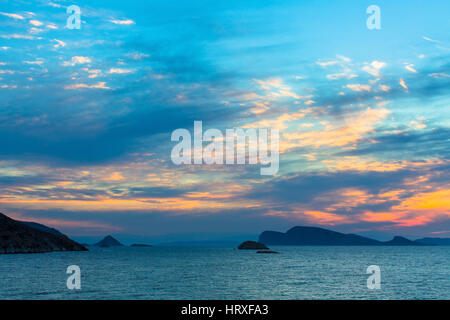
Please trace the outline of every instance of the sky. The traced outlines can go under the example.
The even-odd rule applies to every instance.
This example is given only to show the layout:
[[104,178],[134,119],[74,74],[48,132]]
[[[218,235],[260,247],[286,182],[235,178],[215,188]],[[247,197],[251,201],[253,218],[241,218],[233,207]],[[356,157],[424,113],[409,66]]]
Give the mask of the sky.
[[[446,1],[254,1],[183,1],[163,0],[141,1],[1,1],[0,9],[0,212],[17,219],[34,221],[54,227],[71,236],[93,236],[111,234],[146,236],[211,233],[218,235],[246,233],[257,234],[265,230],[284,231],[295,225],[321,226],[339,231],[373,235],[396,234],[412,237],[450,237],[449,143],[450,133],[450,2]],[[176,165],[171,162],[172,132],[180,127],[192,130],[195,120],[202,121],[204,128],[267,128],[280,130],[280,161],[278,174],[261,177],[258,165]],[[368,30],[366,8],[372,4],[380,7],[381,29]],[[67,28],[67,8],[76,4],[81,10],[81,29]]]

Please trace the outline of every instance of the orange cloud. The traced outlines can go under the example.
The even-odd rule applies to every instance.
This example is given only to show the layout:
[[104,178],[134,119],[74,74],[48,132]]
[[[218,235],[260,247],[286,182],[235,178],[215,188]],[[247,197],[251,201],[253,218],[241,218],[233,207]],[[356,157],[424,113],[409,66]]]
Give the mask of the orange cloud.
[[356,143],[360,140],[367,134],[373,131],[376,123],[380,121],[390,114],[389,110],[383,108],[379,109],[374,109],[368,108],[354,117],[350,117],[344,120],[344,124],[340,125],[327,122],[323,122],[324,128],[321,130],[315,130],[304,132],[283,133],[283,137],[287,139],[286,143],[283,139],[280,143],[280,149],[285,151],[288,149],[295,147],[304,147],[309,146],[315,148],[326,146],[342,147],[352,145]]
[[450,189],[445,189],[432,192],[424,192],[416,194],[402,201],[399,205],[392,207],[391,212],[366,212],[360,216],[361,221],[374,222],[392,222],[399,226],[409,227],[413,226],[424,225],[437,220],[443,217],[450,217]]
[[444,163],[444,161],[439,159],[433,159],[421,161],[394,161],[384,162],[378,161],[368,158],[362,158],[355,156],[345,156],[337,159],[325,160],[321,160],[327,167],[328,171],[335,172],[343,171],[380,172],[391,172],[400,170],[406,168],[422,168],[428,166],[440,165]]
[[105,181],[121,181],[125,179],[121,173],[122,172],[114,172],[112,173],[108,176],[103,178],[102,180]]
[[347,217],[344,216],[331,213],[319,211],[306,211],[302,213],[307,217],[309,217],[311,222],[319,224],[332,225],[340,224],[344,223],[349,222],[347,218]]

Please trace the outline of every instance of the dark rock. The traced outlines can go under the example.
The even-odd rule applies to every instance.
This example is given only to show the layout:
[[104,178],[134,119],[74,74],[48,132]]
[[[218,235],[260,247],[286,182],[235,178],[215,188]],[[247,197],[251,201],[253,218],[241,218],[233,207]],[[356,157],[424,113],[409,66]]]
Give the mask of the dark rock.
[[152,245],[144,244],[132,244],[131,247],[152,247]]
[[257,251],[256,253],[265,254],[277,254],[280,252],[269,250],[259,250],[261,251]]
[[12,219],[0,213],[0,253],[39,253],[55,251],[87,251],[86,248],[72,240],[64,236],[60,236],[33,228],[21,222]]
[[262,243],[253,241],[246,241],[244,242],[238,246],[238,249],[243,250],[254,250],[269,249],[267,246]]
[[103,247],[109,247],[120,246],[124,246],[119,241],[112,237],[112,236],[109,235],[94,245],[96,246]]

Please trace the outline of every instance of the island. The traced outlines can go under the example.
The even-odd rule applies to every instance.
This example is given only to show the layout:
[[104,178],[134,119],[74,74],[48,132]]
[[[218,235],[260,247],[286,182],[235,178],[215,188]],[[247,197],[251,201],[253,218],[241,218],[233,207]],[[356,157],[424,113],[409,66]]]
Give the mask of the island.
[[259,242],[251,241],[245,241],[238,246],[238,249],[243,250],[268,250],[269,248],[264,244]]
[[122,246],[124,245],[110,235],[108,235],[100,241],[95,244],[94,245],[94,246],[105,247],[117,247]]
[[403,237],[396,236],[392,240],[384,242],[353,234],[346,234],[318,227],[300,226],[296,226],[285,232],[265,231],[259,236],[259,241],[268,245],[289,246],[422,246],[428,244],[410,240]]
[[[85,247],[72,240],[56,231],[55,229],[49,228],[40,224],[32,223],[26,223],[12,219],[1,213],[0,214],[0,254],[38,253],[42,253],[56,251],[88,251]],[[42,231],[47,229],[55,230],[53,233]]]
[[393,239],[388,241],[384,242],[385,245],[396,246],[426,246],[427,244],[422,243],[415,241],[410,240],[406,238],[399,236],[395,236]]

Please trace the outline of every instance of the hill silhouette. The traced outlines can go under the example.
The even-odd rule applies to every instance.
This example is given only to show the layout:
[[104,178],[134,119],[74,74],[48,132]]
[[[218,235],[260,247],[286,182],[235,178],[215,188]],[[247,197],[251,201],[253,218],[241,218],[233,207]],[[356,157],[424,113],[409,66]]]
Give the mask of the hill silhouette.
[[[5,215],[0,213],[0,253],[39,253],[55,251],[88,251],[85,247],[64,236],[60,236],[37,229],[33,228],[25,223],[11,219]],[[36,224],[40,227],[44,225]]]
[[57,236],[67,237],[66,235],[55,229],[35,222],[22,221],[18,221],[26,225],[35,229],[53,234]]
[[392,240],[384,242],[386,245],[397,246],[419,246],[428,245],[419,242],[410,240],[400,236],[395,236]]
[[258,241],[267,245],[291,245],[332,246],[377,246],[388,245],[392,246],[397,245],[424,245],[424,244],[401,237],[394,237],[391,241],[384,242],[353,234],[346,234],[318,227],[298,226],[292,228],[285,233],[272,231],[264,231],[259,237]]
[[107,247],[124,246],[120,242],[110,235],[108,235],[103,239],[95,244],[93,245],[103,247]]

